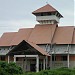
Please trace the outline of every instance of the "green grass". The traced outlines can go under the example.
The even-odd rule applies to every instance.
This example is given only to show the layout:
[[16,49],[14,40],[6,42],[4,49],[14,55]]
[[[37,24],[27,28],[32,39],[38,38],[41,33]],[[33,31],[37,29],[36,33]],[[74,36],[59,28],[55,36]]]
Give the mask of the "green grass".
[[41,71],[37,73],[36,72],[32,72],[21,74],[24,75],[75,75],[75,69],[62,68],[58,68],[60,69],[47,70]]

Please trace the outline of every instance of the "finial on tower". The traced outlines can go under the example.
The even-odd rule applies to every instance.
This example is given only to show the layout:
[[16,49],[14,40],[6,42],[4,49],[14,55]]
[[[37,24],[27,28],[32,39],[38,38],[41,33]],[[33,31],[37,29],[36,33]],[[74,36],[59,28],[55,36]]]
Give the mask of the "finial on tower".
[[48,1],[46,1],[46,4],[48,4]]

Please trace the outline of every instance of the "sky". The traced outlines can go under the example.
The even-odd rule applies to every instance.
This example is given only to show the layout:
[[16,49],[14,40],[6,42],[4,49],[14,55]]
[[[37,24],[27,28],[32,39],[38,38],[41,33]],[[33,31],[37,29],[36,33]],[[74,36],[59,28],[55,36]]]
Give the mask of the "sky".
[[75,13],[74,15],[75,7],[74,9],[75,5],[75,0],[0,0],[0,36],[5,32],[15,32],[19,30],[21,28],[27,28],[34,27],[38,22],[37,23],[36,18],[32,13],[33,11],[47,4],[47,3],[51,5],[59,11],[59,12],[65,17],[61,19],[59,25],[60,26],[74,26],[75,22],[74,24],[74,19]]

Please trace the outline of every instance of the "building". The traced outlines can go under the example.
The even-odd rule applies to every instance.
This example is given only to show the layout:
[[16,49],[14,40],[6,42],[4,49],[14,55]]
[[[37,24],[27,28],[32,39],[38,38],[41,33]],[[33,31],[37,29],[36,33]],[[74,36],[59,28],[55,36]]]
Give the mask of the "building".
[[19,65],[26,71],[34,71],[38,72],[40,70],[50,69],[54,68],[65,67],[71,68],[75,67],[75,27],[73,26],[69,26],[63,27],[65,26],[59,27],[58,25],[60,18],[64,18],[63,17],[56,9],[51,6],[51,5],[48,4],[38,9],[31,13],[34,14],[36,16],[36,20],[40,23],[38,24],[36,24],[34,28],[27,28],[19,29],[19,31],[17,32],[7,32],[2,35],[0,39],[0,60],[2,61],[13,62],[13,61]]

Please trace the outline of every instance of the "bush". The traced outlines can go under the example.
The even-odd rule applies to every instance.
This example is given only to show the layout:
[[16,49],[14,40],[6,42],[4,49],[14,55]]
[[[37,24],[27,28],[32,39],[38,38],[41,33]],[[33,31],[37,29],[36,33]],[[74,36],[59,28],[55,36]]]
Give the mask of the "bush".
[[37,73],[35,72],[27,72],[23,73],[23,70],[20,68],[22,67],[20,67],[14,63],[9,63],[9,64],[6,62],[0,62],[0,75],[75,75],[75,67],[74,69],[62,68],[50,70],[44,70]]
[[12,74],[10,75],[18,74],[22,74],[23,72],[21,68],[21,67],[18,66],[14,63],[9,63],[9,64],[6,62],[0,62],[0,75],[8,75]]
[[21,68],[21,67],[18,66],[14,63],[9,63],[8,66],[8,73],[13,74],[11,75],[18,74],[22,74],[23,72]]
[[47,70],[41,71],[37,73],[26,73],[22,75],[75,75],[75,70],[73,69],[63,68],[59,68],[59,69]]

